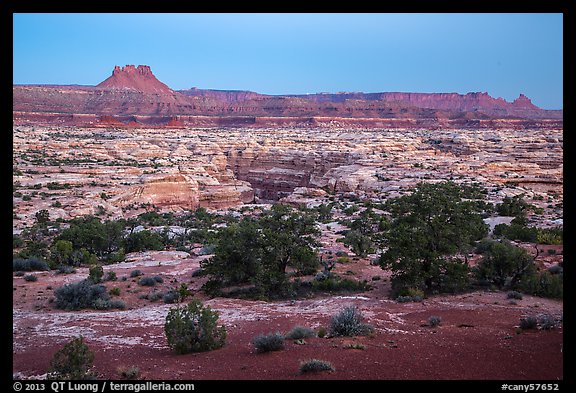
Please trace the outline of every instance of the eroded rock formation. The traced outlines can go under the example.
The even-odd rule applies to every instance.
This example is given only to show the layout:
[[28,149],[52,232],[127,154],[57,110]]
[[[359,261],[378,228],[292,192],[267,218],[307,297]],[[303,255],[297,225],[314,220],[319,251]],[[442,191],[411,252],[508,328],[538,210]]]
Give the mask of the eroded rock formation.
[[[440,181],[450,179],[460,182],[479,183],[489,189],[491,201],[498,202],[505,196],[525,193],[527,200],[545,210],[542,220],[562,218],[563,172],[563,135],[561,129],[536,130],[431,130],[385,129],[355,130],[346,128],[258,129],[243,128],[201,129],[188,128],[165,130],[141,128],[137,129],[16,126],[14,130],[13,161],[16,174],[13,179],[15,184],[14,209],[22,224],[33,219],[36,211],[47,208],[54,217],[66,218],[103,211],[114,217],[131,216],[151,205],[163,210],[192,210],[198,207],[220,209],[249,203],[280,200],[292,204],[309,204],[313,199],[326,200],[330,196],[344,195],[381,200],[401,195],[420,181]],[[57,201],[62,207],[53,207]]]

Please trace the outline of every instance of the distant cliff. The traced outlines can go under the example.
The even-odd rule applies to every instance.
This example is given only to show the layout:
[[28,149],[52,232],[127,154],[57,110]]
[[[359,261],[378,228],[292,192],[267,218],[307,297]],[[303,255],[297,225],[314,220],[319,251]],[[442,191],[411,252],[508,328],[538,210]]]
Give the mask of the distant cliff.
[[[326,118],[343,119],[338,121],[348,124],[417,124],[448,126],[452,124],[481,124],[500,119],[511,120],[526,120],[531,124],[540,120],[553,120],[555,124],[562,124],[563,110],[544,110],[534,105],[523,93],[511,103],[501,98],[493,98],[487,93],[411,93],[393,92],[371,93],[323,93],[304,95],[271,96],[248,91],[192,89],[175,91],[157,79],[148,65],[127,65],[123,67],[116,66],[109,77],[96,86],[13,85],[13,109],[15,121],[21,121],[59,116],[76,115],[76,119],[87,118],[77,115],[94,115],[94,122],[110,123],[111,119],[118,124],[124,124],[118,119],[132,116],[131,124],[138,124],[138,117],[148,117],[148,124],[166,124],[182,126],[195,122],[194,117],[219,117],[217,124],[260,124],[264,118],[294,118],[297,124],[327,123]],[[293,123],[287,120],[273,120],[277,123]]]

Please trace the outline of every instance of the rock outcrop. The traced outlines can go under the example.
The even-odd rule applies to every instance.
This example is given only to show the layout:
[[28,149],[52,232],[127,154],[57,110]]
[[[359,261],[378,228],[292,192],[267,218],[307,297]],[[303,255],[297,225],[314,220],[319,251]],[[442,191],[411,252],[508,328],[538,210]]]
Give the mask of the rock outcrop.
[[124,67],[115,66],[111,76],[96,86],[97,89],[121,89],[132,90],[140,92],[156,94],[164,94],[171,95],[175,92],[155,77],[149,66],[143,65],[136,67],[133,65],[127,65]]
[[49,209],[54,218],[69,218],[84,214],[104,213],[113,217],[130,217],[154,206],[163,210],[193,210],[198,207],[218,209],[256,202],[280,201],[294,205],[311,204],[347,196],[380,200],[401,195],[420,181],[435,182],[450,179],[468,184],[477,182],[490,190],[489,201],[499,203],[504,196],[524,193],[527,201],[544,210],[544,214],[533,216],[541,221],[562,218],[563,188],[563,134],[561,128],[518,130],[511,128],[482,130],[419,129],[283,128],[262,129],[242,128],[177,128],[167,131],[150,128],[122,128],[15,126],[13,132],[14,198],[15,226],[33,221],[36,210]]

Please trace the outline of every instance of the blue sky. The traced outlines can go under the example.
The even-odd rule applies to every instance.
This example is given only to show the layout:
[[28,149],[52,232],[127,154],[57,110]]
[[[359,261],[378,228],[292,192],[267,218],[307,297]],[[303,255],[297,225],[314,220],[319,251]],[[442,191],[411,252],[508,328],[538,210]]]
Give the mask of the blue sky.
[[96,85],[110,75],[114,65],[147,64],[159,79],[175,90],[191,88],[250,90],[266,94],[294,94],[347,91],[378,92],[482,92],[511,101],[522,93],[531,98],[534,104],[547,109],[561,109],[563,105],[563,14],[255,14],[13,14],[13,82],[19,84],[35,83]]

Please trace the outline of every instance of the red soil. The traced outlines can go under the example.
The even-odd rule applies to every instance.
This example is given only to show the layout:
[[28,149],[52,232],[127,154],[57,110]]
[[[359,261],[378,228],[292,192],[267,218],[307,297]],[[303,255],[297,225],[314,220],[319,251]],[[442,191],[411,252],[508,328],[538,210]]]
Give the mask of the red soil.
[[[166,313],[173,306],[138,298],[152,289],[138,285],[135,279],[120,280],[136,268],[147,274],[159,274],[165,279],[158,290],[167,290],[184,281],[196,291],[206,278],[190,278],[202,257],[189,258],[183,253],[156,252],[143,254],[132,262],[106,267],[117,273],[119,281],[105,283],[108,288],[121,287],[120,298],[127,303],[127,310],[65,312],[54,308],[48,299],[53,296],[51,289],[86,277],[87,269],[79,269],[76,274],[64,276],[48,272],[37,272],[38,282],[26,282],[20,277],[14,277],[13,306],[13,372],[21,377],[39,377],[46,373],[53,354],[73,337],[82,334],[95,354],[95,371],[104,379],[119,379],[118,368],[137,366],[140,371],[140,379],[222,380],[309,379],[373,380],[414,379],[554,380],[563,378],[563,329],[520,331],[517,326],[521,317],[546,313],[561,317],[563,302],[526,296],[522,300],[508,301],[504,292],[476,292],[460,295],[431,297],[420,303],[399,303],[388,299],[389,281],[385,272],[361,259],[336,266],[340,274],[369,279],[380,275],[380,280],[370,281],[374,286],[373,290],[351,295],[326,295],[310,299],[270,302],[220,298],[208,299],[198,291],[195,295],[221,314],[219,323],[226,325],[228,336],[225,347],[211,352],[177,355],[167,346],[163,329]],[[368,323],[376,328],[372,337],[336,338],[309,338],[302,345],[287,339],[285,350],[259,355],[250,342],[259,333],[287,332],[297,324],[315,329],[329,326],[330,318],[347,304],[356,304],[362,311]],[[337,371],[299,374],[300,361],[315,358],[330,361]],[[441,316],[442,322],[437,328],[425,326],[431,315]],[[362,344],[365,349],[348,349],[348,344]]]

